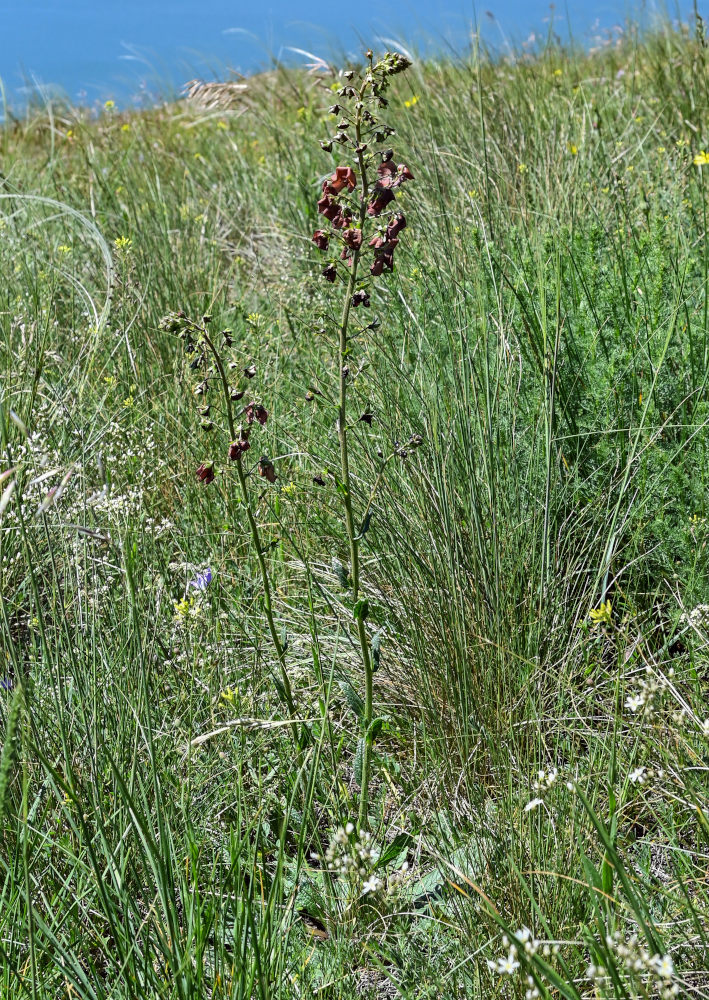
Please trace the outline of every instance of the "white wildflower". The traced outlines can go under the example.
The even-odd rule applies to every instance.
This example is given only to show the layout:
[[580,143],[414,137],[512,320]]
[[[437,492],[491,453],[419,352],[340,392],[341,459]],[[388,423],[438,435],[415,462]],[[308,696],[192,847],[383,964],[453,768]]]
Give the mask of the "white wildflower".
[[375,893],[382,887],[382,880],[375,875],[371,875],[362,885],[362,894]]
[[500,974],[512,975],[519,966],[520,964],[511,953],[507,956],[498,958],[497,962],[496,971]]

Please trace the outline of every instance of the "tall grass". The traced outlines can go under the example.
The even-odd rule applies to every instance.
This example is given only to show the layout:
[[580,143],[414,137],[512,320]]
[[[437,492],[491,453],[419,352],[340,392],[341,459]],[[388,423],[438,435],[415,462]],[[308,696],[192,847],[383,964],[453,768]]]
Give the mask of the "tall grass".
[[[357,333],[358,374],[350,391],[351,411],[374,414],[349,435],[353,494],[363,510],[391,447],[421,433],[425,445],[389,466],[374,495],[360,553],[369,638],[379,649],[373,701],[385,724],[375,746],[368,845],[347,830],[357,810],[352,710],[363,693],[339,565],[348,565],[333,474],[339,463],[335,424],[337,319],[311,246],[319,185],[334,161],[318,148],[337,76],[275,70],[208,110],[187,101],[131,115],[111,107],[97,120],[58,109],[5,127],[0,195],[0,353],[1,513],[0,993],[8,998],[369,997],[510,996],[633,997],[707,994],[707,926],[707,403],[706,117],[706,52],[701,21],[690,30],[665,28],[587,54],[547,44],[534,53],[496,60],[476,46],[466,58],[421,61],[393,85],[388,114],[417,183],[400,194],[409,225],[392,281],[377,287],[378,327]],[[262,552],[254,552],[246,509],[227,475],[205,488],[193,472],[209,455],[209,435],[197,429],[178,344],[159,321],[177,308],[232,331],[236,361],[256,368],[269,422],[262,435],[279,477],[273,488],[254,491]],[[265,560],[297,711],[311,736],[297,757],[272,677],[279,666],[263,607],[261,559]],[[208,587],[190,586],[208,566]]]

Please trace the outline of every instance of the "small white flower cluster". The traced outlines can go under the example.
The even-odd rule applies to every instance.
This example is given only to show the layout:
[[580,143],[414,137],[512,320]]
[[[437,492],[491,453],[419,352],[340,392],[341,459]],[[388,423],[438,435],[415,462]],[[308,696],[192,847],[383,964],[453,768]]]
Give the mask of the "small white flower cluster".
[[[342,874],[355,873],[364,879],[368,874],[368,867],[372,859],[371,844],[371,836],[368,831],[363,831],[358,839],[355,838],[355,825],[349,821],[345,826],[338,829],[331,841],[325,855],[325,863],[328,870],[334,872]],[[369,879],[370,885],[366,892],[377,891],[373,887],[373,880]]]
[[[540,950],[545,957],[558,954],[558,945],[553,945],[547,942],[542,943],[533,936],[532,931],[525,926],[515,932],[512,942],[507,935],[503,935],[502,940],[503,947],[507,950],[507,955],[503,955],[494,960],[487,959],[488,968],[495,974],[512,976],[521,965],[520,959],[532,959]],[[535,1000],[541,995],[532,975],[526,975],[526,985],[525,1000]]]
[[[643,945],[636,934],[626,939],[619,930],[606,937],[606,946],[619,967],[624,968],[626,972],[643,982],[646,990],[652,987],[662,1000],[670,1000],[680,994],[680,985],[673,981],[675,973],[671,955],[652,955]],[[586,972],[587,978],[595,984],[599,984],[610,976],[603,965],[590,964]]]
[[[352,876],[359,894],[364,896],[378,893],[383,890],[388,894],[396,890],[408,878],[409,868],[408,861],[404,861],[399,869],[384,879],[371,869],[376,856],[371,847],[371,835],[366,831],[361,832],[358,837],[353,823],[349,822],[345,826],[338,829],[331,841],[326,852],[324,860],[328,870],[336,874]],[[313,854],[313,860],[319,860],[319,855]]]
[[558,777],[558,770],[554,768],[549,771],[539,770],[537,774],[537,778],[532,786],[533,790],[542,792],[552,788]]
[[631,713],[641,713],[648,717],[653,714],[660,696],[666,686],[665,678],[655,676],[649,666],[645,671],[645,676],[638,679],[633,693],[629,695],[625,702],[625,706]]
[[[547,771],[539,769],[536,779],[532,784],[532,790],[538,794],[525,805],[524,811],[529,813],[544,803],[544,794],[550,790],[556,783],[559,776],[558,769],[554,767]],[[567,781],[566,786],[569,791],[574,791],[574,785],[572,781]]]
[[644,766],[639,766],[629,773],[628,778],[631,783],[635,785],[643,785],[650,780],[655,779],[662,780],[665,776],[665,771],[662,769],[655,769]]
[[709,604],[699,604],[689,612],[683,613],[680,618],[680,622],[697,629],[709,627]]

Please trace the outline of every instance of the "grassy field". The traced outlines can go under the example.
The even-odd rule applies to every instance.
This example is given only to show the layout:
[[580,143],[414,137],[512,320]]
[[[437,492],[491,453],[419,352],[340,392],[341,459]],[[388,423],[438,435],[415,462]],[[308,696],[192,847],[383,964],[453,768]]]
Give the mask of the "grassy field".
[[[316,205],[335,168],[353,160],[346,143],[326,149],[343,113],[360,120],[341,70],[276,70],[236,87],[195,88],[192,99],[132,115],[110,102],[98,116],[48,105],[0,131],[0,656],[0,997],[45,1000],[541,997],[608,998],[709,997],[709,522],[709,251],[706,244],[709,125],[708,54],[701,19],[689,29],[625,35],[586,54],[549,43],[535,52],[422,61],[393,76],[381,117],[396,133],[354,155],[356,190],[333,196],[359,213],[363,161],[389,144],[411,175],[382,216],[361,211],[365,240],[349,251],[361,283],[333,253],[334,282],[322,277],[342,228],[320,252],[310,237],[328,225]],[[393,272],[370,275],[369,240],[394,207],[406,214]]]

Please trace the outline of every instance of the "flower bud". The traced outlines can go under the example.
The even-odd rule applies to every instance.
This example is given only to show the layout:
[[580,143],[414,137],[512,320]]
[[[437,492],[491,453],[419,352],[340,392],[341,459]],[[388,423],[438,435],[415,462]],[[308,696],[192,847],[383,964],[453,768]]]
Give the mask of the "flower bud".
[[205,462],[200,465],[196,471],[196,475],[198,480],[208,485],[215,479],[214,462]]
[[267,456],[261,456],[258,463],[258,472],[260,476],[264,478],[270,483],[274,483],[277,478],[273,464],[268,458]]

